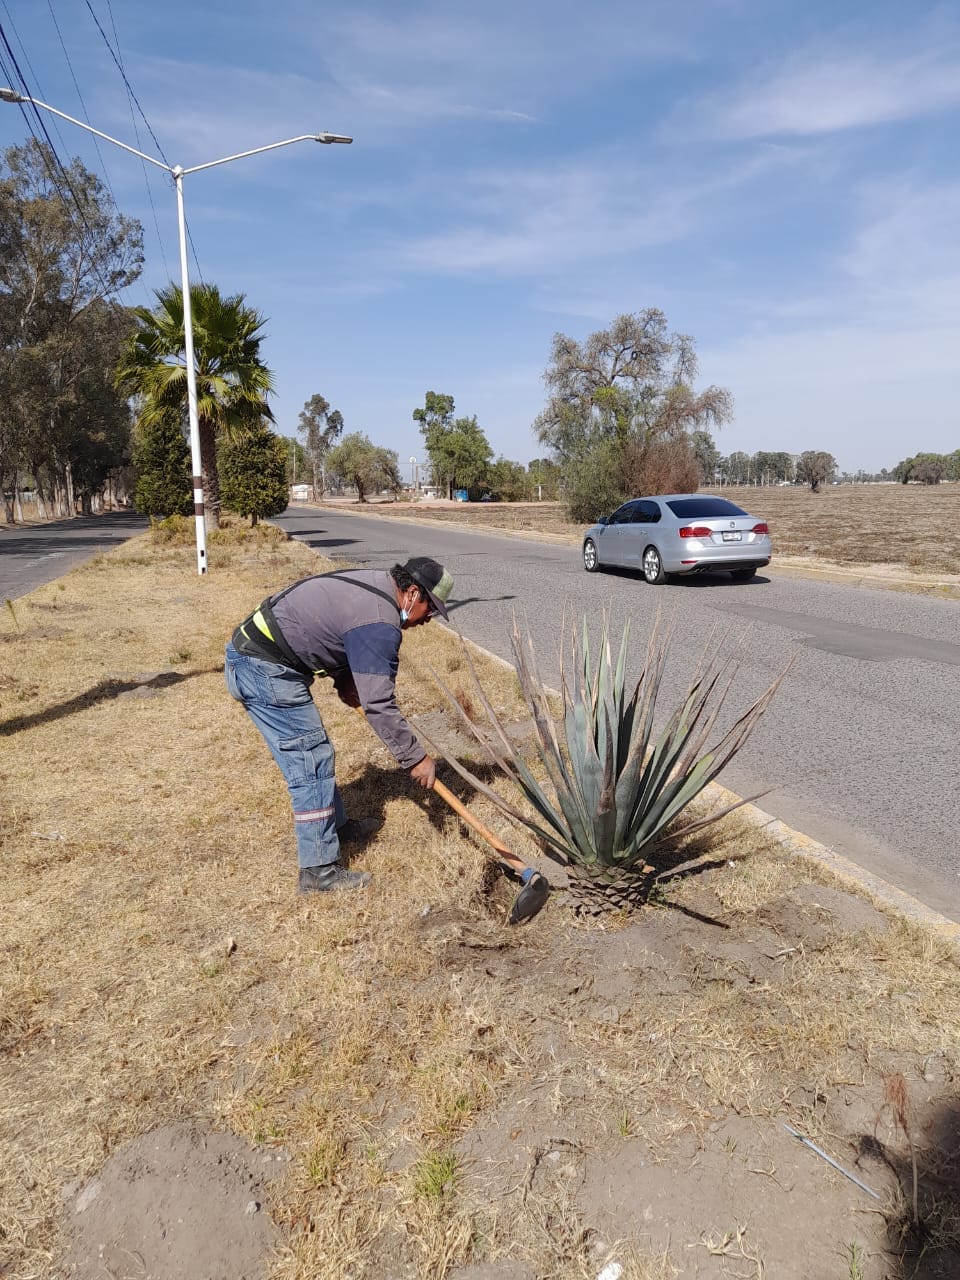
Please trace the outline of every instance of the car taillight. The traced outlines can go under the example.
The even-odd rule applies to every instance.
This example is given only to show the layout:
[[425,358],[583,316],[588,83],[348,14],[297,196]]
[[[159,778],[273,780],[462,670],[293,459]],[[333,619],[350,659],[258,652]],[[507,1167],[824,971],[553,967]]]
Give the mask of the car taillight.
[[768,535],[769,531],[768,524],[761,522],[753,526],[752,533],[758,535]]
[[712,534],[713,530],[708,527],[702,526],[683,526],[678,531],[680,538],[709,538]]

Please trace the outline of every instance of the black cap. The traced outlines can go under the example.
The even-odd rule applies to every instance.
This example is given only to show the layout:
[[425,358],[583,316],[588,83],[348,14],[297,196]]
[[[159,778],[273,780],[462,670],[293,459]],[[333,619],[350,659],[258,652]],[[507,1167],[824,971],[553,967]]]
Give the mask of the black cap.
[[452,575],[434,559],[426,557],[413,557],[401,567],[425,593],[434,611],[446,619],[448,615],[446,606],[453,584]]

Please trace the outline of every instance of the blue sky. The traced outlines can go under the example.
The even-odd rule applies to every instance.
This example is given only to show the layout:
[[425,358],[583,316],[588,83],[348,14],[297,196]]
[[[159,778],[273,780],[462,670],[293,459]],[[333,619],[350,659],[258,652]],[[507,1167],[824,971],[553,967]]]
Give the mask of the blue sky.
[[[33,95],[152,155],[158,153],[93,17],[97,17],[169,162],[187,167],[321,128],[355,137],[351,147],[292,146],[185,178],[186,210],[201,275],[226,291],[241,291],[267,318],[264,356],[276,374],[276,428],[291,436],[304,401],[318,391],[343,413],[345,425],[398,452],[405,476],[423,444],[411,415],[429,389],[453,394],[458,414],[476,415],[496,453],[525,463],[539,452],[530,425],[545,401],[542,377],[555,331],[581,339],[622,313],[657,305],[675,330],[695,336],[702,382],[731,389],[736,418],[716,435],[720,450],[827,448],[844,469],[880,469],[922,448],[945,453],[960,446],[960,11],[955,4],[773,0],[593,0],[593,4],[440,0],[329,4],[319,0],[150,0],[0,0],[0,21]],[[147,269],[126,300],[140,305],[179,272],[174,191],[163,172],[46,115],[56,147],[106,177],[121,208],[144,223]],[[27,127],[17,106],[1,105],[0,147],[25,140]]]

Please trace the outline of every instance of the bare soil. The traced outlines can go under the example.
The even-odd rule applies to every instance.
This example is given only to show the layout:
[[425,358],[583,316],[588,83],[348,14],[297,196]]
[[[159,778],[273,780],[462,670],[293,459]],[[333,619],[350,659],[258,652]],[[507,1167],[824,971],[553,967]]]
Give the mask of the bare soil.
[[[183,547],[137,540],[25,598],[0,625],[0,857],[0,1275],[101,1280],[315,1279],[662,1280],[668,1277],[884,1280],[954,1280],[960,1273],[960,961],[956,949],[732,817],[688,849],[695,871],[667,882],[639,915],[584,919],[564,893],[567,871],[445,774],[449,786],[556,886],[546,910],[522,930],[504,924],[514,891],[473,836],[433,797],[415,796],[375,737],[321,685],[315,695],[338,752],[338,774],[349,813],[384,818],[383,828],[355,859],[375,876],[368,891],[331,900],[297,898],[288,799],[260,738],[223,689],[221,647],[234,622],[269,591],[323,564],[267,529],[248,541],[212,540],[209,575],[193,576],[189,528]],[[428,676],[432,666],[455,688],[463,660],[451,636],[436,626],[405,638],[400,703],[432,735],[465,753]],[[490,698],[522,739],[526,729],[512,674],[477,657]]]

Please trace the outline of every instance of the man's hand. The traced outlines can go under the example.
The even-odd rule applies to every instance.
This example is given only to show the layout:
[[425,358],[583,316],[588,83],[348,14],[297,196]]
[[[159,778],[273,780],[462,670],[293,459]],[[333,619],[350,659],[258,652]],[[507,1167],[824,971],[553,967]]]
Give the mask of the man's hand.
[[361,704],[359,696],[355,687],[352,683],[351,685],[338,688],[337,692],[341,701],[351,708],[360,708]]
[[425,755],[422,760],[412,767],[409,772],[412,779],[425,789],[431,789],[436,779],[436,763],[429,755]]

